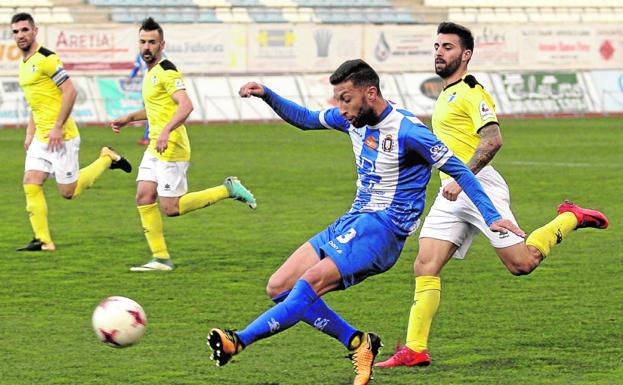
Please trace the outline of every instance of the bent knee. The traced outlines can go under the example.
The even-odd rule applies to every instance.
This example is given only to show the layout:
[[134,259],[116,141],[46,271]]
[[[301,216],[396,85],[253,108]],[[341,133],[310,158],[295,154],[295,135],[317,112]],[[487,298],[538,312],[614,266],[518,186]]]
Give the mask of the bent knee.
[[533,271],[538,267],[540,263],[540,259],[539,259],[533,257],[531,258],[520,261],[514,262],[507,265],[509,272],[515,276],[518,276],[530,274]]
[[439,275],[443,266],[443,262],[435,259],[422,256],[418,255],[413,265],[413,271],[416,276],[432,276]]
[[74,196],[73,192],[61,192],[61,195],[64,199],[71,200]]
[[178,208],[174,207],[164,207],[163,206],[162,211],[167,217],[174,217],[179,215],[179,211]]
[[268,282],[266,288],[266,293],[269,298],[274,298],[278,296],[282,293],[290,289],[290,288],[286,287],[286,283],[278,279],[273,276],[272,275]]

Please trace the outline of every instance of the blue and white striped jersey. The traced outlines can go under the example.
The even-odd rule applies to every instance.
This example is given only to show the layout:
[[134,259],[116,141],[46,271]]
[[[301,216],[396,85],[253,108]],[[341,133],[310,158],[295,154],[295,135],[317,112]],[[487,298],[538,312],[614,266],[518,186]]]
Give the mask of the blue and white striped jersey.
[[424,208],[426,187],[431,177],[431,168],[435,167],[454,177],[459,184],[480,210],[486,222],[490,224],[501,217],[470,170],[412,113],[389,103],[381,115],[377,125],[359,128],[353,127],[339,112],[338,107],[320,111],[311,111],[288,100],[283,98],[264,86],[266,94],[263,99],[286,121],[303,130],[332,129],[348,134],[351,140],[358,172],[357,191],[350,213],[367,212],[377,212],[393,230],[402,235],[411,235],[416,229],[418,220]]
[[337,107],[323,111],[318,115],[322,125],[348,134],[351,140],[358,172],[357,193],[350,212],[368,212],[385,210],[389,219],[402,233],[410,233],[416,229],[416,223],[424,208],[426,187],[431,177],[431,166],[439,168],[444,165],[452,155],[451,151],[433,135],[425,125],[409,111],[398,109],[389,102],[376,125],[356,128],[340,115]]

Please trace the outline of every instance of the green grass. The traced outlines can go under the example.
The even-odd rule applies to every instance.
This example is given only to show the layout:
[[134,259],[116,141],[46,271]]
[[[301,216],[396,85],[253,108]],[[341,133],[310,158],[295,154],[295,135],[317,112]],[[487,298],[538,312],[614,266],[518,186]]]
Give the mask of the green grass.
[[[236,175],[252,189],[260,205],[255,213],[239,202],[227,201],[179,218],[164,218],[166,239],[178,268],[170,274],[131,274],[127,268],[150,259],[134,202],[134,173],[107,172],[94,187],[74,201],[65,201],[57,195],[54,180],[46,184],[50,224],[59,251],[47,254],[13,252],[31,239],[21,184],[23,165],[23,130],[1,130],[0,195],[0,385],[65,384],[255,384],[349,384],[353,380],[350,364],[341,345],[304,324],[254,345],[222,369],[209,362],[204,339],[210,326],[242,327],[272,304],[263,293],[268,277],[295,248],[347,210],[354,195],[355,170],[348,137],[334,132],[304,133],[281,124],[260,125],[216,125],[192,127],[193,161],[188,176],[191,191],[216,185],[229,175]],[[503,122],[505,145],[494,163],[510,184],[514,211],[525,231],[532,230],[554,217],[556,205],[565,198],[606,211],[612,224],[606,232],[588,229],[572,234],[531,276],[511,277],[482,237],[476,241],[465,261],[451,261],[443,272],[443,292],[430,343],[433,365],[425,369],[405,368],[375,371],[375,384],[507,384],[611,385],[623,383],[623,277],[621,180],[623,131],[619,119],[518,120]],[[404,338],[413,289],[411,266],[417,251],[417,237],[408,240],[401,259],[393,269],[346,291],[327,294],[327,302],[358,328],[377,331],[386,342],[381,359],[392,353],[396,339]],[[148,331],[138,346],[117,351],[96,341],[90,322],[91,313],[100,300],[111,295],[129,296],[143,305],[149,319]],[[140,137],[140,129],[130,129],[117,137],[106,128],[82,128],[82,165],[91,162],[103,144],[109,144],[126,154],[136,167],[142,151],[134,142]],[[429,203],[439,185],[434,176],[429,191]]]

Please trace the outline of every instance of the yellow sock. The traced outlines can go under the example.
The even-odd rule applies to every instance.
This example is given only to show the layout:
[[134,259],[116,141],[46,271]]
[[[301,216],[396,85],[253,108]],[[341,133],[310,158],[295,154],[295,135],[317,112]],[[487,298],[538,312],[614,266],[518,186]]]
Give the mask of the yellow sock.
[[42,186],[33,184],[25,184],[23,186],[26,198],[26,210],[28,214],[32,229],[36,238],[45,243],[51,243],[51,238],[48,225],[47,213],[48,215],[47,205]]
[[414,301],[411,308],[407,334],[407,341],[406,345],[411,349],[417,352],[420,352],[427,349],[428,340],[431,324],[434,316],[439,306],[441,289],[440,277],[434,276],[420,276],[415,279],[416,285],[415,290]]
[[166,259],[170,258],[166,245],[163,233],[163,227],[162,218],[156,202],[148,205],[141,206],[137,206],[140,215],[141,221],[144,231],[145,237],[152,253],[153,257],[157,258]]
[[208,206],[224,199],[229,198],[229,194],[225,185],[214,187],[200,191],[184,194],[179,201],[179,208],[180,216],[194,210]]
[[565,212],[560,214],[549,223],[534,231],[529,235],[526,241],[526,244],[536,247],[544,257],[548,256],[552,248],[555,244],[559,243],[572,231],[577,227],[577,219],[573,213],[569,212]]
[[91,187],[97,178],[99,178],[104,172],[104,171],[110,167],[112,161],[109,156],[102,156],[97,159],[89,165],[81,169],[79,175],[73,195],[75,197],[77,196],[85,190]]

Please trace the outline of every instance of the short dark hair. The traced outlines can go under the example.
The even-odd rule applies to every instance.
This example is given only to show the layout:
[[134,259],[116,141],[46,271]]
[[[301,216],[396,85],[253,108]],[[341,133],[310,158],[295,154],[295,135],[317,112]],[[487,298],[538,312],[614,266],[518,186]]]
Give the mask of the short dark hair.
[[28,21],[33,27],[35,24],[33,17],[29,13],[21,12],[23,13],[18,13],[14,15],[11,19],[11,24],[14,24],[21,21]]
[[455,34],[459,36],[461,43],[462,48],[467,49],[473,52],[474,48],[474,38],[471,31],[467,27],[451,22],[443,22],[438,25],[437,34]]
[[379,77],[375,70],[367,63],[359,58],[354,60],[349,60],[343,63],[334,71],[329,80],[332,85],[336,85],[348,81],[352,81],[354,87],[369,86],[373,86],[378,89],[380,95]]
[[146,31],[158,31],[161,40],[163,40],[163,30],[161,26],[151,17],[147,17],[149,18],[144,19],[139,30],[139,32],[143,30]]

